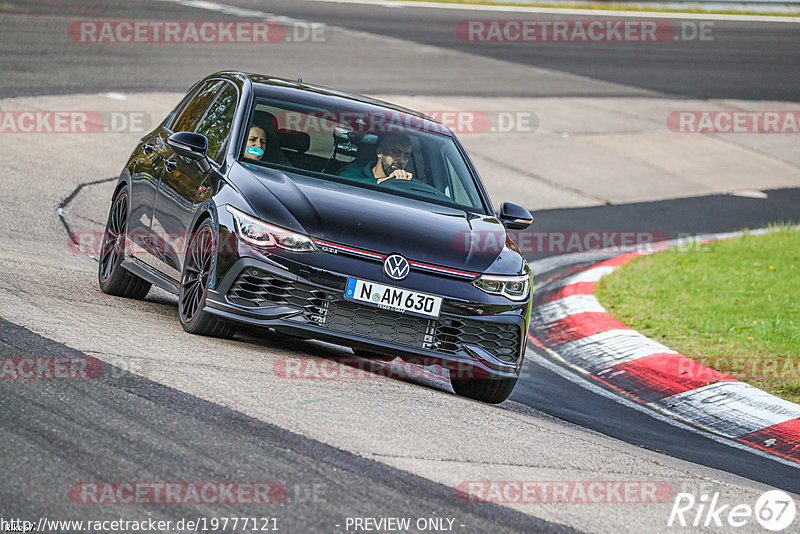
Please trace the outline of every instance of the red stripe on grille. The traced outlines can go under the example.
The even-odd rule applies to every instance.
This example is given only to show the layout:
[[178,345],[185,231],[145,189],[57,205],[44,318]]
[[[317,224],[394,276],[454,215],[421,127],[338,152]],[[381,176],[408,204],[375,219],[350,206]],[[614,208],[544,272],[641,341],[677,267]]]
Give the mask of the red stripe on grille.
[[414,266],[444,272],[465,276],[475,277],[479,275],[473,273],[455,270],[421,263],[409,261],[410,264]]
[[369,256],[381,259],[384,259],[386,256],[354,248],[327,242],[317,239],[311,239],[316,243],[317,243],[334,248],[355,253]]
[[[387,256],[362,250],[355,248],[328,242],[319,239],[313,238],[312,241],[321,245],[328,246],[337,249],[358,254],[369,256],[378,259],[385,259]],[[409,261],[409,264],[414,266],[420,268],[467,277],[477,277],[479,274],[431,265],[417,262]]]

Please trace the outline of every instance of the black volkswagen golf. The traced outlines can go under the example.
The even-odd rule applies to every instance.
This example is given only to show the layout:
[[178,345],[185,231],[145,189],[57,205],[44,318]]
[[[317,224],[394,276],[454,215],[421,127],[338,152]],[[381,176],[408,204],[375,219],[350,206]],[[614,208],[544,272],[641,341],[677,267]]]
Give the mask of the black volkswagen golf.
[[532,223],[531,213],[519,206],[504,202],[497,213],[463,147],[449,129],[430,117],[381,101],[295,81],[237,72],[222,72],[201,80],[155,130],[142,139],[124,168],[113,195],[99,262],[99,284],[104,293],[142,299],[154,284],[178,295],[181,326],[190,333],[224,337],[232,335],[238,322],[347,346],[363,357],[407,359],[447,368],[456,394],[496,404],[510,396],[521,369],[532,302],[531,274],[528,265],[505,229],[524,229]]

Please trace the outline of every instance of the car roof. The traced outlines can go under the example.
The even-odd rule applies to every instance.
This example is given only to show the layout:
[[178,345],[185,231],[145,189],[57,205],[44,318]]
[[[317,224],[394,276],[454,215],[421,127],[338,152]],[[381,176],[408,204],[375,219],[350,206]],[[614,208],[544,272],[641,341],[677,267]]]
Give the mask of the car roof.
[[454,136],[448,127],[436,119],[422,113],[384,101],[357,94],[308,83],[298,80],[293,80],[265,75],[235,71],[223,71],[212,75],[207,78],[221,77],[226,78],[241,86],[249,80],[257,93],[268,92],[272,93],[284,91],[288,93],[302,93],[303,99],[333,108],[349,109],[363,111],[389,111],[402,114],[415,119],[415,123],[434,131]]

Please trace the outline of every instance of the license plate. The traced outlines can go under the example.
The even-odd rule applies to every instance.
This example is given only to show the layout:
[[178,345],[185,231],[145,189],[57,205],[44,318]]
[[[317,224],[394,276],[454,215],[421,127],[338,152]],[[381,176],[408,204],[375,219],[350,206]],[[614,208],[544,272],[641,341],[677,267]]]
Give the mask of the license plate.
[[387,310],[425,317],[438,317],[442,301],[442,297],[435,296],[373,282],[352,278],[348,278],[345,294],[346,299],[351,300]]

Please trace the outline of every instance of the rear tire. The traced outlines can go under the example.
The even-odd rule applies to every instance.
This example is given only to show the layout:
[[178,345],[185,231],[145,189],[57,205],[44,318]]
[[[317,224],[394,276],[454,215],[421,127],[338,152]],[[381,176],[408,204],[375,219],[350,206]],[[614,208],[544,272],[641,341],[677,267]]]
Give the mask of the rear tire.
[[150,283],[134,275],[121,266],[124,256],[126,240],[129,199],[128,187],[124,186],[115,197],[110,210],[101,248],[98,269],[98,280],[100,288],[104,293],[125,298],[142,299],[146,296],[151,287]]
[[222,320],[210,313],[204,311],[205,303],[211,275],[213,261],[216,254],[216,236],[210,220],[206,218],[193,233],[190,239],[181,275],[181,281],[179,295],[179,316],[183,329],[192,334],[223,338],[230,338],[235,332],[233,325]]

